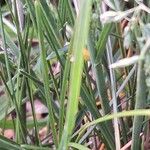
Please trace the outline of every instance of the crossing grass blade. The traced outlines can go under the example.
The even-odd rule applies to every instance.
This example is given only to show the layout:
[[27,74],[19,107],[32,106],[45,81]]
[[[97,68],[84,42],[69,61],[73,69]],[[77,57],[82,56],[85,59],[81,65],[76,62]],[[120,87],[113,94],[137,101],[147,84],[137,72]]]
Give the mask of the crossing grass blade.
[[21,149],[20,145],[6,138],[1,135],[0,136],[0,149],[1,149],[5,148],[6,150],[11,149],[16,150],[20,150]]

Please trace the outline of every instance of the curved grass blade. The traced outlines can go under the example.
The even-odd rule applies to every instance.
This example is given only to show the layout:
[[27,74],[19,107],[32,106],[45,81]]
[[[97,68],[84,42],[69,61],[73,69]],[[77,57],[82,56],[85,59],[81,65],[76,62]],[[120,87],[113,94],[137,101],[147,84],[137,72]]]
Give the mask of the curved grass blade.
[[82,126],[78,131],[79,134],[80,132],[80,134],[84,132],[85,132],[86,129],[91,126],[95,125],[99,123],[104,122],[108,120],[110,120],[116,118],[124,117],[135,116],[150,116],[150,110],[146,109],[136,109],[138,110],[125,111],[116,113],[109,115],[107,115],[105,116],[95,120]]

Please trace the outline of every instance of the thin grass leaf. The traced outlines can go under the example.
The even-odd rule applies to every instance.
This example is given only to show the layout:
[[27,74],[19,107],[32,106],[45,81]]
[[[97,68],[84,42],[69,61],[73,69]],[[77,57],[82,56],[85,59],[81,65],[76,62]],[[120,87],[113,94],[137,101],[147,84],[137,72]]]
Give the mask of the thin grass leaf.
[[54,47],[52,47],[54,51],[55,50],[59,50],[57,49],[61,48],[61,44],[59,38],[58,39],[59,35],[59,34],[56,27],[53,27],[53,24],[52,24],[50,19],[49,18],[48,13],[47,15],[46,11],[48,8],[47,9],[41,5],[41,12],[42,18],[41,18],[43,21],[43,28],[44,26],[46,30],[47,29],[48,34],[49,33],[48,39],[49,37],[51,39],[51,43],[52,43]]
[[[3,31],[5,31],[5,35],[6,43],[10,49],[12,54],[17,57],[19,57],[19,49],[16,45],[11,39],[11,38],[6,30]],[[0,33],[0,35],[2,31],[1,30],[2,29],[0,25]]]
[[48,148],[44,147],[40,147],[28,145],[21,145],[22,148],[28,150],[32,150],[30,149],[35,150],[53,150],[51,149],[47,147]]
[[[1,120],[0,121],[0,128],[4,128],[2,127],[5,126],[5,129],[14,129],[14,123],[16,120],[11,121],[13,120],[6,120],[6,121],[3,119]],[[45,119],[39,120],[37,122],[38,127],[42,127],[41,128],[47,125],[47,118],[43,118]],[[27,123],[27,128],[29,129],[33,129],[35,126],[35,124],[33,120],[28,120]],[[5,108],[3,111],[6,110]],[[5,121],[5,125],[4,122],[4,120]]]
[[[88,88],[84,86],[86,85],[82,85],[81,88],[81,97],[85,104],[88,109],[91,113],[95,120],[96,119],[100,117],[102,117],[102,116],[99,112],[96,106],[95,99],[93,99],[93,98],[89,93],[87,89]],[[114,146],[113,137],[111,135],[109,130],[108,129],[108,122],[105,123],[99,124],[98,125],[98,129],[100,129],[101,133],[100,137],[101,136],[102,139],[102,134],[104,136],[106,140],[103,142],[106,144],[110,146],[108,147],[112,147],[113,150]],[[76,138],[76,142],[79,141],[82,136],[82,134],[81,134]]]
[[0,25],[2,28],[2,41],[4,50],[6,67],[7,75],[8,79],[10,83],[10,87],[9,90],[11,95],[10,96],[12,99],[11,98],[12,102],[13,103],[14,103],[16,109],[16,113],[19,119],[18,122],[19,120],[20,127],[22,138],[26,144],[27,140],[26,142],[26,130],[24,122],[24,120],[21,120],[21,114],[19,110],[19,106],[15,95],[14,85],[11,75],[12,77],[10,70],[9,59],[8,55],[8,51],[6,43],[5,33],[3,24],[2,17],[1,6],[0,8]]
[[[3,50],[0,54],[0,63],[4,65],[4,69],[6,67],[5,64],[5,57],[4,52]],[[8,60],[9,62],[10,68],[10,72],[13,73],[15,72],[15,67],[17,67],[13,65],[15,64],[10,60]]]
[[89,127],[105,121],[110,120],[116,118],[124,117],[135,116],[150,116],[150,111],[146,109],[136,109],[138,110],[125,111],[116,113],[109,115],[107,115],[98,119],[95,120],[89,123],[87,123],[81,127],[78,131],[79,134],[80,132],[80,134],[84,132],[85,132],[85,130]]
[[25,0],[26,2],[27,7],[31,17],[31,19],[33,23],[35,29],[37,30],[37,26],[36,19],[35,9],[33,1],[27,0]]
[[48,70],[48,66],[46,58],[46,50],[44,44],[44,37],[43,33],[41,29],[42,24],[41,19],[42,15],[41,10],[41,6],[39,2],[40,1],[36,1],[35,3],[36,15],[38,31],[39,42],[41,51],[41,57],[42,63],[44,84],[45,94],[47,104],[49,112],[49,114],[50,124],[53,136],[54,143],[57,148],[58,145],[57,134],[55,126],[55,122],[53,110],[52,105],[52,101],[51,96],[49,92],[49,83]]
[[0,136],[0,149],[11,150],[9,149],[14,150],[21,150],[21,149],[20,145],[6,138],[1,135]]
[[58,9],[58,13],[60,21],[61,27],[62,28],[63,28],[67,20],[69,20],[69,22],[73,27],[75,20],[75,18],[73,10],[71,4],[71,2],[67,0],[61,0],[60,2],[59,0]]
[[64,114],[65,108],[65,98],[68,85],[68,82],[67,84],[69,75],[70,71],[69,73],[70,69],[70,64],[71,66],[70,62],[69,58],[68,58],[65,65],[65,69],[64,71],[62,84],[60,98],[60,103],[59,118],[59,138],[60,140],[62,135],[64,124],[64,120],[65,112]]
[[79,150],[90,150],[90,149],[82,145],[75,143],[69,143],[69,146]]
[[[5,94],[4,94],[0,96],[0,107],[1,105],[0,110],[0,121],[5,117],[7,110],[10,104],[9,103],[9,97]],[[3,126],[4,121],[1,123],[0,124]]]
[[[135,110],[137,109],[141,109],[145,108],[146,104],[146,83],[144,79],[145,79],[145,75],[144,70],[143,61],[140,61],[139,63],[137,77],[137,90],[136,97]],[[139,118],[139,116],[135,116],[134,119],[133,125],[132,140],[133,140],[131,148],[133,150],[140,150],[141,148],[141,140],[140,136],[139,136],[142,130],[143,125],[142,122],[144,121],[144,117],[140,116]]]
[[107,40],[112,28],[113,28],[113,24],[111,23],[109,24],[105,24],[101,32],[100,31],[100,35],[96,46],[97,51],[96,55],[95,64],[99,63],[100,59],[100,57],[101,59],[104,53]]
[[82,1],[81,3],[81,7],[80,11],[79,16],[76,23],[74,36],[73,45],[73,51],[72,55],[74,58],[74,60],[71,65],[71,70],[70,85],[69,98],[66,115],[66,120],[63,133],[59,147],[59,150],[66,150],[68,147],[68,143],[70,139],[71,133],[72,135],[73,128],[75,124],[75,117],[78,110],[78,100],[79,98],[81,81],[83,68],[83,59],[82,52],[86,45],[89,28],[90,19],[91,7],[92,1],[90,0],[86,0],[88,1]]
[[[107,114],[111,112],[111,108],[110,107],[108,98],[107,93],[107,89],[105,85],[105,78],[104,73],[102,67],[101,60],[99,60],[98,64],[95,63],[96,57],[96,50],[94,49],[94,45],[91,39],[91,38],[90,36],[88,42],[88,46],[90,53],[91,59],[93,67],[93,70],[95,74],[96,79],[96,83],[98,91],[98,93],[102,107],[103,114]],[[113,134],[112,123],[110,122],[106,122],[106,126],[107,130],[106,128],[104,132],[105,138],[108,140],[106,140],[110,146],[110,147],[114,148],[115,145],[114,144]],[[108,131],[106,130],[110,131],[105,133],[105,131]],[[109,136],[107,135],[108,133],[109,135]]]
[[138,62],[139,58],[138,56],[133,56],[131,57],[122,59],[114,63],[109,66],[111,68],[119,68],[128,66],[134,64]]
[[[36,93],[39,97],[41,101],[44,105],[47,105],[46,98],[44,92],[45,94],[44,85],[37,77],[33,71],[31,71],[31,75],[26,72],[22,70],[20,70],[20,73],[29,79],[31,79],[33,82],[36,88],[37,88],[35,92],[36,92]],[[52,101],[52,106],[54,111],[56,115],[57,117],[58,115],[58,111],[59,113],[58,107],[54,101]],[[53,81],[49,80],[50,85],[53,83],[51,82]],[[50,88],[50,91],[53,92],[53,89]]]

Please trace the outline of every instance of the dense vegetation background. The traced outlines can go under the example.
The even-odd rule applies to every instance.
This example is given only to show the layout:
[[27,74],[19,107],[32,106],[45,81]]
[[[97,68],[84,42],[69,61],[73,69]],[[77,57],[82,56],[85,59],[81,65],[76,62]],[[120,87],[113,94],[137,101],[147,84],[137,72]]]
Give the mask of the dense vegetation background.
[[123,0],[52,0],[5,0],[1,0],[0,3],[0,149],[7,150],[41,150],[56,149],[60,150],[75,149],[86,150],[90,149],[95,150],[102,150],[106,149],[117,150],[125,150],[129,149],[136,150],[146,150],[150,149],[150,124],[149,120],[150,112],[149,108],[150,102],[150,17],[150,0],[135,0],[131,1]]

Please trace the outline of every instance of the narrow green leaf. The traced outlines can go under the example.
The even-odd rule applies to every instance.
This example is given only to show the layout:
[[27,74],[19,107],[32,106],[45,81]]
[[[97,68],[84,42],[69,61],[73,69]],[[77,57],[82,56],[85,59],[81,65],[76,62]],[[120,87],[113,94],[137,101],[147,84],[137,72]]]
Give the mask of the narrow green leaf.
[[52,150],[50,148],[42,147],[33,146],[29,145],[22,145],[20,146],[26,150]]
[[[5,38],[7,46],[9,47],[11,52],[14,56],[19,57],[19,49],[16,45],[12,40],[10,36],[6,30],[4,30],[5,34]],[[1,32],[2,27],[0,25],[0,33],[2,36],[2,30]]]
[[36,1],[35,3],[36,15],[38,31],[39,43],[41,52],[42,68],[44,84],[44,89],[47,105],[49,112],[49,114],[50,124],[53,136],[55,146],[57,147],[58,146],[57,135],[56,129],[55,126],[55,122],[53,110],[52,105],[52,100],[49,89],[49,81],[48,70],[48,66],[46,58],[46,50],[44,44],[44,38],[43,31],[41,29],[42,24],[41,19],[42,15],[41,17],[41,6],[39,2],[40,1]]
[[105,50],[106,43],[110,32],[113,26],[113,24],[111,23],[109,24],[105,24],[101,32],[100,33],[99,39],[96,46],[97,52],[95,62],[95,64],[99,63],[100,59],[103,55]]
[[82,145],[75,143],[69,143],[69,147],[70,146],[79,150],[90,150],[90,149]]
[[[5,125],[3,125],[4,123],[4,119],[2,120],[0,120],[0,128],[4,128],[2,127],[5,126],[5,129],[14,129],[14,122],[17,120],[7,120],[5,121]],[[46,126],[48,118],[43,118],[45,119],[38,120],[37,123],[38,127],[42,127]],[[34,124],[33,120],[27,120],[27,128],[30,129],[34,128]]]
[[14,150],[21,150],[22,149],[19,144],[16,143],[6,138],[1,135],[0,136],[0,149],[11,150],[9,149]]
[[88,127],[95,125],[99,123],[104,122],[108,120],[110,120],[116,118],[124,117],[135,116],[150,116],[150,110],[144,109],[136,109],[138,110],[125,111],[116,113],[109,115],[107,115],[98,119],[95,120],[89,123],[87,123],[81,127],[78,131],[78,133],[84,132]]
[[91,6],[92,2],[91,0],[87,0],[85,1],[81,1],[81,3],[80,12],[76,23],[74,35],[73,48],[72,58],[73,60],[71,66],[70,88],[69,95],[69,99],[67,107],[66,120],[63,133],[59,147],[59,150],[66,150],[68,147],[68,143],[73,130],[75,124],[76,114],[78,110],[78,102],[79,98],[81,81],[82,77],[83,65],[83,59],[82,52],[86,45],[87,41],[88,34],[89,30],[90,17],[91,11]]
[[[147,102],[146,99],[146,86],[145,77],[144,66],[144,62],[142,61],[139,62],[137,77],[137,90],[136,97],[135,110],[137,109],[141,109],[145,108]],[[133,150],[140,150],[141,148],[141,141],[140,134],[142,131],[143,124],[141,123],[144,121],[144,117],[142,116],[135,116],[134,118],[133,125],[132,140],[133,140],[131,148]]]
[[[95,74],[96,80],[96,82],[98,93],[102,107],[103,114],[105,114],[105,115],[111,112],[111,109],[109,104],[109,100],[107,94],[107,89],[105,83],[105,76],[103,71],[101,59],[99,61],[97,65],[95,61],[96,57],[96,48],[95,50],[94,45],[90,36],[88,42],[88,47],[90,52],[91,60],[93,66],[93,70]],[[101,132],[104,133],[105,140],[107,141],[108,145],[110,145],[110,147],[113,147],[112,149],[114,148],[115,144],[114,146],[113,129],[112,123],[113,122],[109,121],[105,123],[106,125],[105,127],[101,127],[103,131]],[[107,34],[106,36],[108,36]],[[108,135],[109,133],[109,137]]]
[[60,19],[61,27],[63,27],[67,20],[68,21],[69,19],[69,23],[72,25],[74,25],[74,23],[75,19],[73,10],[71,6],[71,2],[68,0],[60,0],[58,6],[58,14]]

